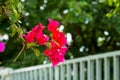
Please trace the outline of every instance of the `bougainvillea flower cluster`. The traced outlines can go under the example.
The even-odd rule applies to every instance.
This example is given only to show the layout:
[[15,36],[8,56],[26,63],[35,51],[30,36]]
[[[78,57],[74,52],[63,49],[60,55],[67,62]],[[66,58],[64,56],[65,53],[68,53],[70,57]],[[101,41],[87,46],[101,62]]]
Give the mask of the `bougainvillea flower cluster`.
[[30,31],[25,35],[24,36],[26,40],[27,43],[34,42],[36,40],[37,43],[41,45],[45,44],[49,39],[49,37],[43,33],[44,27],[40,22],[38,25],[31,29],[33,30]]
[[0,53],[4,52],[5,48],[5,43],[4,42],[0,42]]
[[[58,28],[58,27],[60,23],[54,20],[50,19],[48,19],[49,22],[47,26],[47,30],[51,33],[50,35],[52,36],[49,36],[43,33],[43,31],[45,28],[45,26],[44,26],[40,23],[36,26],[34,28],[33,27],[31,31],[27,32],[28,33],[24,35],[25,39],[27,43],[35,42],[40,45],[44,45],[47,46],[45,50],[44,51],[44,56],[45,54],[48,58],[49,56],[49,58],[52,63],[53,67],[54,67],[60,62],[64,62],[65,60],[64,56],[66,52],[68,49],[69,48],[65,45],[67,45],[67,41],[64,33],[59,31]],[[47,44],[45,43],[49,43],[49,47]]]

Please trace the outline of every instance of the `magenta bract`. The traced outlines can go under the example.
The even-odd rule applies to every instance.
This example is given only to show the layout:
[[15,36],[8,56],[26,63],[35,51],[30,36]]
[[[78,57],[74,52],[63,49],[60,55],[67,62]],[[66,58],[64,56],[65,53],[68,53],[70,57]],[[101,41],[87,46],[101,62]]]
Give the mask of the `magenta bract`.
[[5,43],[4,42],[0,42],[0,53],[4,52],[5,48]]

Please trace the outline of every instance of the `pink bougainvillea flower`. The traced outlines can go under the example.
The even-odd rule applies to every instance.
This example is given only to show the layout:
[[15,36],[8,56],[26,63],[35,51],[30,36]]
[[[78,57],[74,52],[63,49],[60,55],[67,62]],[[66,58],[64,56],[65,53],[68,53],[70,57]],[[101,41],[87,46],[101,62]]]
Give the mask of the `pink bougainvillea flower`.
[[49,37],[46,35],[40,32],[36,35],[36,40],[38,44],[43,45],[49,40]]
[[66,46],[61,46],[63,47],[58,46],[55,42],[50,42],[51,44],[51,48],[49,49],[48,47],[44,52],[44,54],[49,57],[49,58],[52,63],[53,67],[54,67],[60,62],[64,62],[65,58],[64,60],[64,56],[66,52],[68,49]]
[[51,42],[51,49],[54,55],[57,51],[57,54],[63,54],[64,55],[68,49],[68,47],[64,45],[65,46],[59,46],[54,42],[51,41],[50,44]]
[[58,46],[62,46],[68,43],[67,42],[67,41],[64,33],[60,32],[58,30],[54,32],[52,36],[52,40],[53,39],[60,45]]
[[36,35],[38,33],[43,31],[45,27],[40,23],[37,25],[33,28],[32,27],[32,32]]
[[55,67],[58,63],[63,62],[64,62],[65,58],[64,60],[64,54],[58,49],[46,49],[44,52],[45,55],[49,57],[49,58],[52,63],[53,67]]
[[53,67],[55,67],[58,63],[66,61],[65,60],[64,55],[53,55],[49,57],[49,58],[52,63]]
[[41,32],[41,35],[44,28],[44,26],[40,23],[37,25],[33,28],[32,27],[32,31],[30,31],[26,34],[23,34],[23,37],[25,37],[26,42],[31,43],[29,42],[34,42],[35,40],[36,35],[40,34]]
[[53,53],[52,50],[47,48],[44,52],[44,53],[46,56],[50,56],[54,54]]
[[66,47],[61,47],[60,50],[61,53],[64,54],[65,54],[68,49],[68,47],[64,46]]
[[0,53],[4,52],[5,48],[5,43],[4,42],[0,42]]
[[59,22],[56,21],[49,18],[48,21],[49,19],[49,23],[47,27],[49,31],[53,33],[55,30],[56,32],[57,27],[59,26]]
[[57,49],[59,49],[58,45],[51,41],[50,44],[51,44],[51,48],[47,48],[44,52],[44,53],[46,56],[50,56],[54,55],[57,51]]
[[35,38],[35,34],[31,31],[30,31],[25,35],[24,36],[27,43],[33,42]]

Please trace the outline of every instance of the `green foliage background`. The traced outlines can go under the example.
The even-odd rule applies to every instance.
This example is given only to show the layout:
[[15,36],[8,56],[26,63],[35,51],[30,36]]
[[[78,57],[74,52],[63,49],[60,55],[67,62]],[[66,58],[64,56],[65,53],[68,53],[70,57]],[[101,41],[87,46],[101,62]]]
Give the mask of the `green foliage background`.
[[[64,28],[64,32],[66,33],[70,33],[72,34],[72,38],[73,40],[68,51],[66,55],[66,59],[74,58],[84,56],[96,54],[103,52],[118,50],[120,49],[120,1],[118,0],[20,0],[22,1],[16,0],[0,0],[0,34],[6,34],[6,32],[9,36],[9,40],[5,41],[6,45],[6,49],[5,52],[1,53],[0,56],[0,61],[2,62],[1,66],[10,66],[15,68],[24,67],[41,64],[42,64],[46,61],[47,62],[49,62],[47,57],[41,56],[44,49],[44,46],[39,49],[41,53],[39,57],[36,57],[32,50],[25,50],[19,58],[15,63],[12,62],[13,60],[17,55],[22,47],[21,41],[19,38],[19,34],[26,33],[24,32],[29,31],[29,30],[40,22],[44,24],[42,25],[46,25],[48,24],[48,20],[46,19],[51,18],[57,20],[63,25],[65,26]],[[83,47],[83,51],[79,51],[80,47],[81,49]],[[98,40],[99,38],[103,38],[103,40]],[[105,32],[109,33],[107,34],[109,35],[105,35]]]

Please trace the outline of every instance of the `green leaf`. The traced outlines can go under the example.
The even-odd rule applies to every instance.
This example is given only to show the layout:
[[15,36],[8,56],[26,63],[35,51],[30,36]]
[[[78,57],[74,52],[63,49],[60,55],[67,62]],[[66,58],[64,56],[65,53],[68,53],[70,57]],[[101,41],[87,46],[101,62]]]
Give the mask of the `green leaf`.
[[[5,7],[5,11],[8,12],[9,10],[9,13],[7,15],[9,19],[12,23],[16,23],[20,18],[19,8],[18,10],[17,6],[19,6],[20,7],[22,5],[18,4],[19,2],[19,0],[10,0],[6,3],[7,7]],[[22,8],[23,7],[21,7],[21,8]]]
[[27,43],[27,48],[29,48],[37,46],[39,46],[34,42],[30,43]]
[[20,1],[17,5],[18,12],[23,14],[24,12],[24,7]]
[[11,13],[10,15],[9,13],[9,20],[13,23],[17,22],[18,19],[17,19],[16,15]]
[[120,35],[120,27],[119,26],[115,26],[117,27],[114,27],[117,33]]
[[47,42],[45,43],[48,48],[51,48],[51,46],[50,42]]
[[3,63],[1,62],[0,62],[1,65]]
[[85,31],[87,28],[85,25],[81,25],[82,30]]
[[23,34],[23,32],[22,28],[18,28],[18,34]]
[[40,53],[39,49],[33,48],[32,49],[37,57],[41,54]]
[[112,6],[112,2],[114,1],[108,0],[108,4],[111,6]]
[[11,24],[11,28],[12,32],[11,35],[13,37],[17,32],[17,27],[14,23],[12,26]]

